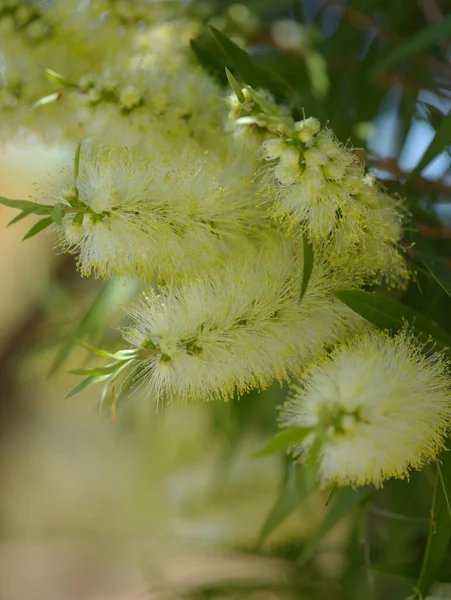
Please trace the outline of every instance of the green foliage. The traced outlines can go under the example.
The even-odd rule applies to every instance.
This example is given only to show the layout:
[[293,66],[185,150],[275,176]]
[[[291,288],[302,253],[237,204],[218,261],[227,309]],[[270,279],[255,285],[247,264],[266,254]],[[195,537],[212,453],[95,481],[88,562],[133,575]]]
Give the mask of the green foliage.
[[395,300],[372,293],[358,290],[343,291],[335,292],[336,297],[343,302],[358,314],[382,330],[387,329],[393,331],[397,331],[407,324],[422,337],[427,340],[430,337],[439,342],[445,347],[451,348],[451,335],[441,329],[429,319],[413,308]]
[[438,579],[439,571],[441,566],[444,562],[451,535],[451,516],[450,503],[449,499],[451,494],[450,484],[451,476],[451,452],[445,452],[442,456],[442,467],[437,463],[437,471],[433,494],[429,532],[421,569],[416,587],[416,591],[420,598],[425,598],[432,586]]

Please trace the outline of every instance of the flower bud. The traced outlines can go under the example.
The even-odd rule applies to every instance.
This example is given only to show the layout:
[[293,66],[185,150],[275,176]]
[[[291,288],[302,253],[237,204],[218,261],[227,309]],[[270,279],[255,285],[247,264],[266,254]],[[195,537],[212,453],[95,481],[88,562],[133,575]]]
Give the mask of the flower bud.
[[319,132],[321,128],[319,120],[313,117],[305,119],[295,123],[295,129],[298,133],[298,138],[302,143],[307,143],[312,140],[315,135]]

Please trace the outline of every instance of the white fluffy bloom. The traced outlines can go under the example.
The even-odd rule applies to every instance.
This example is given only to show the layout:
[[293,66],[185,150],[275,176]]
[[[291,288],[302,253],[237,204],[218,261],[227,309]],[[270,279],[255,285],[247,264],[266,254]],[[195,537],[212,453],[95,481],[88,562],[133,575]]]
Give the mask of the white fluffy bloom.
[[[265,159],[277,161],[268,169],[262,171],[266,173],[262,181],[262,197],[266,197],[269,189],[275,201],[270,205],[270,212],[277,222],[290,231],[307,234],[318,252],[322,253],[336,268],[345,268],[364,280],[386,279],[393,283],[403,283],[408,277],[408,270],[396,244],[403,238],[401,224],[405,211],[402,201],[385,193],[372,176],[365,174],[364,166],[350,149],[339,142],[328,128],[319,131],[319,120],[310,118],[295,124],[293,139],[286,139],[284,149],[280,150],[281,139],[267,140],[262,145],[262,154]],[[271,150],[277,147],[277,153]]]
[[305,362],[336,338],[342,327],[342,314],[332,298],[330,273],[320,263],[315,266],[305,294],[301,299],[302,269],[302,257],[294,251],[291,243],[278,239],[277,244],[270,244],[259,254],[238,255],[220,269],[176,287],[170,286],[158,292],[152,290],[128,311],[133,320],[131,326],[124,331],[125,338],[136,347],[143,349],[143,356],[135,367],[146,394],[154,400],[172,400],[184,402],[190,399],[230,398],[235,392],[240,393],[252,387],[265,387],[275,379],[282,380],[301,372]]
[[252,236],[267,228],[265,213],[254,206],[252,180],[248,173],[245,158],[221,161],[205,152],[187,151],[180,149],[178,153],[158,152],[156,148],[151,156],[137,156],[128,150],[98,147],[83,152],[77,181],[78,197],[69,207],[66,188],[55,190],[45,202],[61,202],[64,207],[63,225],[59,232],[62,246],[69,251],[79,253],[79,268],[84,275],[93,272],[103,277],[118,275],[137,275],[144,279],[159,275],[167,280],[212,266],[220,259],[238,248],[243,250],[252,243]]
[[310,368],[301,385],[294,390],[283,417],[285,425],[312,428],[312,432],[294,451],[302,457],[314,445],[319,447],[319,476],[322,484],[361,485],[372,483],[379,485],[386,479],[392,477],[407,478],[409,468],[417,469],[434,458],[443,445],[443,439],[451,418],[451,391],[446,362],[441,354],[423,354],[424,348],[417,345],[411,335],[404,331],[393,338],[382,332],[373,332],[354,338],[337,348],[332,354]]

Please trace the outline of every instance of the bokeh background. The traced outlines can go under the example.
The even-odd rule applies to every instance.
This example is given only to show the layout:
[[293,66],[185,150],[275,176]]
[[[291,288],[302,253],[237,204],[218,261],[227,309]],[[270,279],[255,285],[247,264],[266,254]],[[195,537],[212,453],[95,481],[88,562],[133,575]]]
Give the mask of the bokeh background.
[[[118,407],[117,415],[97,411],[99,389],[92,388],[64,403],[63,399],[78,379],[66,371],[86,364],[86,352],[75,345],[78,338],[98,345],[117,334],[122,305],[136,293],[136,284],[80,279],[73,258],[55,254],[53,237],[48,233],[20,243],[29,222],[6,227],[15,211],[0,205],[0,600],[235,598],[266,600],[290,598],[358,599],[371,588],[374,598],[402,598],[413,582],[390,575],[375,575],[368,568],[373,555],[370,543],[374,536],[386,541],[396,532],[398,542],[390,545],[391,556],[424,544],[431,496],[414,477],[407,493],[395,486],[390,514],[375,503],[372,513],[378,517],[363,534],[352,519],[345,519],[323,538],[313,561],[302,567],[297,559],[306,539],[315,534],[327,511],[324,495],[316,492],[307,495],[287,459],[280,454],[255,460],[252,456],[277,429],[277,409],[287,392],[278,385],[261,394],[251,393],[234,402],[164,407],[159,413],[136,394]],[[213,25],[249,51],[255,62],[282,75],[300,95],[306,113],[329,122],[341,140],[350,139],[391,191],[408,197],[413,222],[405,244],[410,261],[418,261],[420,251],[445,267],[449,268],[451,161],[450,155],[451,53],[450,34],[420,35],[443,22],[451,33],[451,8],[449,0],[258,0],[236,3],[221,0],[190,3],[205,24],[197,43],[207,49],[213,44],[207,25]],[[18,199],[33,196],[36,182],[45,182],[71,160],[73,148],[45,143],[24,131],[18,138],[0,144],[0,195]],[[427,312],[446,328],[451,318],[449,299],[443,287],[420,273],[401,299]],[[293,506],[282,520],[271,512],[282,491]],[[258,544],[265,521],[271,534]],[[397,516],[409,528],[392,529]],[[428,149],[428,165],[419,163]]]

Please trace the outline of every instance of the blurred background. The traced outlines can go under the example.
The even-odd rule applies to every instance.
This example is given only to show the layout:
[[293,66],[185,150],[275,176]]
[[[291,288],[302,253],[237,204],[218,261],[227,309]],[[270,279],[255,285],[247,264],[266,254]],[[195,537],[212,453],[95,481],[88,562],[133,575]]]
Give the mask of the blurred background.
[[[414,561],[421,557],[427,533],[431,491],[427,476],[415,474],[408,489],[389,483],[382,499],[372,501],[365,522],[357,515],[324,525],[326,499],[281,454],[254,460],[252,456],[277,429],[277,409],[287,394],[278,384],[263,393],[250,393],[238,401],[164,407],[159,414],[136,394],[113,411],[98,411],[99,389],[92,388],[64,403],[65,396],[79,381],[66,370],[84,366],[87,352],[77,347],[76,339],[100,346],[116,335],[121,308],[138,290],[134,282],[83,280],[76,272],[74,258],[55,254],[51,233],[20,243],[30,223],[6,227],[16,211],[0,205],[0,600],[24,600],[176,598],[324,599],[405,598],[412,586],[408,573],[371,570],[370,565],[406,555]],[[300,96],[305,113],[329,122],[341,140],[350,139],[391,191],[408,197],[412,220],[404,242],[409,259],[419,267],[418,274],[401,300],[426,311],[441,325],[449,328],[451,314],[446,285],[451,286],[449,270],[451,227],[451,118],[451,3],[447,0],[257,0],[238,3],[218,1],[194,1],[188,6],[205,25],[196,41],[205,67],[224,82],[223,68],[217,64],[208,25],[213,25],[249,52],[254,62],[283,76]],[[73,148],[41,142],[37,136],[25,132],[0,144],[0,196],[26,199],[35,192],[35,183],[46,181],[72,159]],[[314,539],[314,552],[300,560],[306,541]],[[445,286],[429,275],[440,269]],[[123,8],[126,16],[136,0],[131,0]]]

